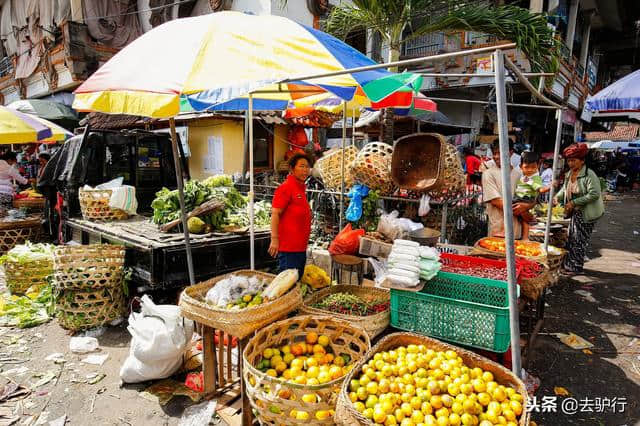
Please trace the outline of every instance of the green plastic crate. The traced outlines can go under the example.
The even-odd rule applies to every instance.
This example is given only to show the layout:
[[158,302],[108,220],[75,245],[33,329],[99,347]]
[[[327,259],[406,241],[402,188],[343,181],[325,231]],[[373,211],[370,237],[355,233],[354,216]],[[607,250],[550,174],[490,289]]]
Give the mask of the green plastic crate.
[[510,326],[508,302],[508,286],[507,282],[474,277],[453,273],[439,272],[436,277],[427,282],[422,291],[414,292],[391,289],[391,325],[402,330],[414,332],[454,343],[501,353],[506,352],[510,344]]

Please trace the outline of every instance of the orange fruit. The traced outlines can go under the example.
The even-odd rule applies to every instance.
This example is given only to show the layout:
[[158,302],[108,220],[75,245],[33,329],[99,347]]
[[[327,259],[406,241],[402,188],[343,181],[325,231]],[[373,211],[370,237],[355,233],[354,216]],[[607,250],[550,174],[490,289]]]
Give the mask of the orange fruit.
[[317,343],[318,341],[318,334],[314,332],[308,332],[306,335],[306,341],[307,343],[312,345]]

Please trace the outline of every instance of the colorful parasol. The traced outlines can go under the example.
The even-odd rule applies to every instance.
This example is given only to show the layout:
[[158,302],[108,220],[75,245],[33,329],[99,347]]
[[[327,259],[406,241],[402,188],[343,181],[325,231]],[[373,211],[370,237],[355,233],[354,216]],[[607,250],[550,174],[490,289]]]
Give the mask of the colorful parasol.
[[0,106],[0,144],[27,143],[37,142],[44,143],[50,143],[58,141],[63,141],[73,135],[63,128],[47,120],[32,115],[26,114],[4,106]]

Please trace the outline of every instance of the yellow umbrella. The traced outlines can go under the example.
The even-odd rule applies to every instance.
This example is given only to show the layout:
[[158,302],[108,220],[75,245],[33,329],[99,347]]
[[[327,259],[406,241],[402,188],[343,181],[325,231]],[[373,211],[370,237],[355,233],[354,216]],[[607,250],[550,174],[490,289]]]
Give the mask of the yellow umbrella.
[[29,143],[49,143],[65,140],[73,135],[63,128],[47,120],[31,115],[25,114],[10,108],[0,106],[0,144]]

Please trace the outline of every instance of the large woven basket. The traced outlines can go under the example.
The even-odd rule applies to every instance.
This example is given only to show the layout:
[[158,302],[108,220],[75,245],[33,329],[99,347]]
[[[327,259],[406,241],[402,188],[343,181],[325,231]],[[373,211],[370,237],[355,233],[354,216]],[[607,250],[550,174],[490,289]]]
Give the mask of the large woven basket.
[[228,310],[215,307],[205,301],[206,292],[220,281],[232,275],[256,276],[271,281],[276,275],[250,270],[240,270],[232,273],[216,277],[204,282],[186,288],[181,294],[179,304],[183,316],[196,322],[225,332],[240,339],[249,335],[268,324],[282,318],[299,307],[302,303],[302,296],[297,284],[285,294],[273,301],[249,308],[238,310]]
[[64,328],[73,331],[84,330],[105,325],[125,315],[125,301],[123,287],[123,282],[116,285],[102,287],[91,290],[63,289],[65,290],[56,289],[54,295],[57,321]]
[[541,296],[545,288],[549,286],[552,281],[552,274],[551,274],[548,266],[543,264],[539,264],[544,268],[542,272],[537,276],[532,278],[525,278],[521,276],[519,281],[521,290],[523,295],[528,298],[535,301]]
[[[317,412],[333,413],[344,377],[319,385],[302,385],[269,376],[254,367],[262,358],[262,354],[266,348],[280,346],[304,341],[306,334],[313,331],[319,335],[326,335],[331,341],[330,346],[334,355],[347,354],[354,363],[361,359],[370,348],[370,341],[365,331],[344,321],[325,316],[304,315],[281,321],[266,327],[256,333],[245,349],[243,355],[243,376],[247,395],[261,425],[334,425],[332,416],[321,420],[316,417]],[[309,414],[309,420],[298,420],[289,416],[292,410],[303,411]],[[302,396],[314,393],[317,397],[317,403],[304,402]]]
[[104,221],[115,220],[122,220],[128,218],[128,213],[122,210],[109,207],[109,201],[112,194],[112,190],[103,190],[91,189],[93,190],[79,189],[79,199],[82,215],[85,220],[95,221],[98,220]]
[[502,366],[470,351],[438,341],[431,338],[410,333],[395,333],[385,337],[367,353],[366,357],[362,358],[345,379],[343,383],[336,411],[335,420],[338,425],[350,426],[361,425],[373,425],[374,423],[362,416],[353,406],[348,397],[349,389],[349,384],[354,377],[359,377],[365,364],[374,357],[376,353],[390,350],[399,346],[406,346],[410,344],[423,345],[428,349],[432,349],[436,351],[454,350],[469,368],[479,367],[486,371],[490,371],[498,384],[508,385],[514,388],[523,398],[522,408],[523,412],[518,422],[518,426],[527,426],[530,421],[530,415],[526,412],[527,392],[524,383],[511,372]]
[[373,190],[379,190],[382,195],[392,194],[394,190],[394,185],[391,176],[391,162],[393,151],[393,147],[387,144],[379,142],[373,142],[364,146],[358,153],[351,165],[351,171],[355,180],[365,185]]
[[27,241],[36,242],[41,232],[42,226],[42,220],[40,216],[31,216],[23,220],[0,222],[0,255],[4,254],[13,248],[17,245],[25,243]]
[[38,260],[26,262],[17,262],[10,260],[6,260],[4,264],[6,283],[11,294],[23,294],[31,287],[35,285],[40,285],[46,283],[47,277],[53,274],[53,259],[47,260]]
[[13,204],[14,208],[26,208],[36,210],[42,210],[45,205],[45,200],[44,196],[39,198],[28,198],[14,199]]
[[463,191],[465,190],[466,183],[466,179],[456,147],[453,145],[448,143],[444,143],[445,152],[444,155],[444,161],[442,168],[443,178],[438,181],[439,184],[434,186],[428,191],[430,196],[437,199],[457,196]]
[[[340,148],[330,150],[317,160],[314,166],[319,172],[326,188],[340,191],[342,183],[342,178],[343,150]],[[344,148],[344,172],[345,188],[350,188],[354,182],[354,178],[351,169],[351,163],[355,160],[358,150],[354,145]]]
[[123,246],[107,244],[58,246],[54,251],[54,285],[58,290],[68,289],[88,291],[108,287],[122,287],[125,250]]
[[420,192],[429,190],[433,188],[439,188],[442,184],[444,177],[443,169],[446,151],[446,141],[442,135],[433,133],[418,133],[399,138],[394,145],[391,167],[391,175],[394,183],[400,188]]
[[390,301],[390,296],[389,291],[372,287],[366,287],[355,285],[334,285],[311,294],[304,301],[300,310],[301,314],[328,315],[346,321],[365,330],[371,340],[386,329],[390,321],[390,310],[367,316],[363,316],[345,315],[322,309],[313,307],[313,305],[321,301],[329,295],[337,293],[349,293],[368,301],[383,299]]

